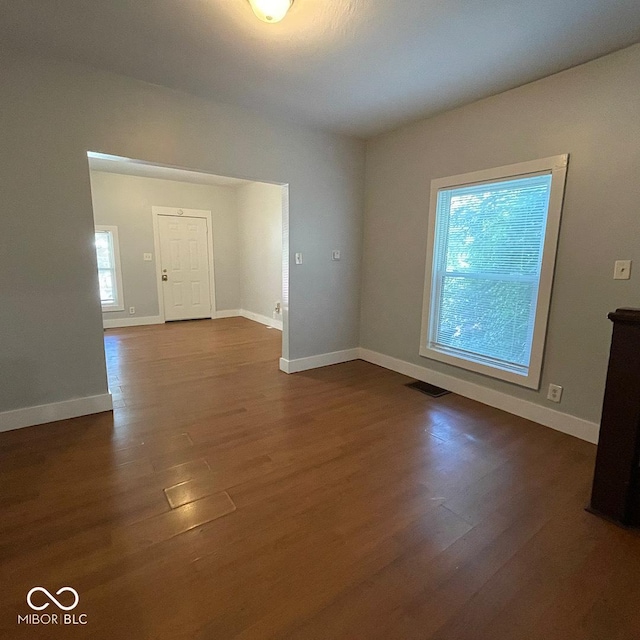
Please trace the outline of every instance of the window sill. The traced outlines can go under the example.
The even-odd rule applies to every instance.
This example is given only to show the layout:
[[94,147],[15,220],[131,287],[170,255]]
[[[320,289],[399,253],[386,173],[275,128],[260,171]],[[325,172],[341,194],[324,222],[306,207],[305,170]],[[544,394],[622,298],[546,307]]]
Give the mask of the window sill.
[[419,352],[420,356],[441,362],[469,371],[528,388],[538,390],[540,382],[540,367],[537,371],[534,366],[530,366],[527,375],[485,364],[469,359],[463,358],[445,353],[439,350],[428,347],[421,347]]

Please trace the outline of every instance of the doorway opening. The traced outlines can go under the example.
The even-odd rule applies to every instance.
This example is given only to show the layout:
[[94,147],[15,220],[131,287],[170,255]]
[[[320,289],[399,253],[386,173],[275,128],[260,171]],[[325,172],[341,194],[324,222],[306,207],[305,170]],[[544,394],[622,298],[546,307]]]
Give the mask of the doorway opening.
[[[166,166],[89,151],[88,156],[95,228],[99,283],[104,330],[120,329],[196,320],[213,321],[241,317],[282,332],[281,356],[288,350],[288,185],[225,176]],[[113,354],[107,353],[108,367],[113,364]]]

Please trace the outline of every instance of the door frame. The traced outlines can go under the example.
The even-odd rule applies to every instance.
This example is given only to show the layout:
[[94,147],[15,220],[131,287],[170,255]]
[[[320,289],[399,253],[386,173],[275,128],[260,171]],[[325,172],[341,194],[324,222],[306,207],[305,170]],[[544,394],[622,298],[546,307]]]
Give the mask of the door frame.
[[159,311],[159,316],[162,323],[166,322],[164,306],[164,290],[162,284],[162,275],[159,220],[160,216],[181,218],[185,217],[204,218],[207,222],[207,245],[209,269],[210,299],[210,316],[213,320],[216,316],[215,281],[214,256],[214,242],[212,224],[212,214],[210,210],[205,210],[159,206],[152,206],[152,211],[157,288]]

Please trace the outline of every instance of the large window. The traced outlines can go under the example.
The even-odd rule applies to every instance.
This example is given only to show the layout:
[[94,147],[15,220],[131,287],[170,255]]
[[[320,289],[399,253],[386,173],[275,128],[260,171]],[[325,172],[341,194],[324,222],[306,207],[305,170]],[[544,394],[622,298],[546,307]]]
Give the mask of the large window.
[[122,277],[121,273],[117,227],[113,226],[95,226],[95,244],[97,257],[100,296],[103,311],[124,311],[124,302],[122,288]]
[[431,191],[430,222],[421,347],[421,355],[528,387],[538,388],[540,377],[568,156],[564,155],[491,170],[434,180]]

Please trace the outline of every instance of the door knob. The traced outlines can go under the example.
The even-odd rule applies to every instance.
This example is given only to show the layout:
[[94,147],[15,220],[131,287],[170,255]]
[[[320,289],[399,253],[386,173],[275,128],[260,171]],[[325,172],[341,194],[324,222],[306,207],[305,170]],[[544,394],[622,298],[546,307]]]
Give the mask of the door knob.
[[162,276],[162,281],[168,281],[168,275],[164,274]]

